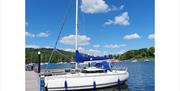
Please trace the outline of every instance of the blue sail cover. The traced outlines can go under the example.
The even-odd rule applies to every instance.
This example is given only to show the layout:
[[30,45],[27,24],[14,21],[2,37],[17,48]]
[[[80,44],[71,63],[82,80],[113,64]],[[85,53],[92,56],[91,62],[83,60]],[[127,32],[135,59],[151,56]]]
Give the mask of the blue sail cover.
[[75,55],[75,60],[77,63],[81,63],[84,62],[82,58],[82,55],[78,52],[80,51],[76,50]]
[[111,68],[108,62],[105,61],[101,63],[104,70],[105,69],[111,71]]
[[85,61],[89,61],[98,60],[103,60],[110,59],[105,57],[100,57],[86,56],[82,56],[77,49],[75,55],[75,60],[77,63],[81,63]]
[[109,63],[105,61],[104,61],[100,63],[96,63],[95,66],[95,67],[99,68],[103,68],[103,69],[111,71],[111,68]]

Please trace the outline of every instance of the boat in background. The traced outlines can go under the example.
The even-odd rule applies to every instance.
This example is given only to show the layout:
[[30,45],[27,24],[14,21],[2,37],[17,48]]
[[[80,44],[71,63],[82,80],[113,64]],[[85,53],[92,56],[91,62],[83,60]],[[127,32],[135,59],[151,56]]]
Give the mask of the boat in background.
[[132,62],[137,62],[139,60],[134,59],[136,60],[132,60]]
[[115,59],[111,59],[111,63],[113,64],[121,62],[120,60]]
[[151,61],[147,59],[143,61],[147,62],[149,61]]
[[45,65],[49,63],[46,62],[45,63],[41,63],[41,65]]

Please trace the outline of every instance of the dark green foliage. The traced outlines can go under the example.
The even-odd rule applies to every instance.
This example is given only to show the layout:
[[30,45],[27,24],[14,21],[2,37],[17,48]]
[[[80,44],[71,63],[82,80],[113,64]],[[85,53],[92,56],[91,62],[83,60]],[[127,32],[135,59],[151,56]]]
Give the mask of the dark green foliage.
[[[149,47],[151,48],[144,48],[137,50],[130,50],[122,54],[116,55],[105,55],[108,57],[117,59],[122,60],[128,60],[135,59],[139,60],[148,59],[154,58],[155,55],[154,54],[155,50],[154,47]],[[38,62],[38,51],[41,51],[41,62],[43,63],[48,62],[49,59],[52,51],[54,50],[52,49],[42,48],[38,49],[30,48],[26,48],[25,60],[26,64],[31,63],[31,59],[33,64]],[[58,50],[58,51],[59,52],[55,51],[51,60],[51,63],[65,62],[74,61],[74,56],[75,56],[73,52],[70,52],[62,50]],[[63,55],[66,55],[66,57],[65,57],[59,53],[65,54]],[[70,59],[72,60],[69,60]]]
[[155,55],[154,54],[155,50],[154,47],[149,47],[151,48],[144,48],[137,50],[130,50],[120,55],[117,55],[113,56],[115,59],[124,60],[138,59],[136,60],[144,59],[149,59],[154,58]]
[[[38,54],[37,54],[39,50],[41,53],[41,62],[43,63],[48,62],[49,59],[52,51],[54,50],[52,49],[42,48],[38,49],[30,48],[26,48],[25,57],[26,55],[25,60],[26,64],[31,63],[31,59],[32,61],[32,63],[37,63],[38,61]],[[58,50],[58,53],[56,50],[54,53],[51,60],[51,63],[64,62],[70,62],[68,61],[74,60],[74,53],[65,51],[63,50]],[[63,54],[67,56],[65,57],[59,53],[62,53]],[[69,60],[70,58],[71,60]]]

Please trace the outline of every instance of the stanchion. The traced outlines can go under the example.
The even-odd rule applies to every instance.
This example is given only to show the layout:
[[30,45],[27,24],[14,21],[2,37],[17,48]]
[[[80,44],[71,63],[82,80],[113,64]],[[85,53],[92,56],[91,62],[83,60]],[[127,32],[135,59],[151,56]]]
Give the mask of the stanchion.
[[118,87],[119,91],[121,91],[121,82],[119,78],[118,80]]
[[94,80],[93,85],[94,90],[96,90],[96,82]]
[[67,91],[68,89],[68,85],[66,80],[65,79],[64,86],[65,90]]

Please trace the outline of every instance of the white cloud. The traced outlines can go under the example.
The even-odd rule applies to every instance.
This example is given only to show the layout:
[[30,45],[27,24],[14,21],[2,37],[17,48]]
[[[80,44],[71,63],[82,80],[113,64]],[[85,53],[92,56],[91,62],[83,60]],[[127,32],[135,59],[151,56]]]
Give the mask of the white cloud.
[[101,46],[97,44],[92,46],[95,48],[99,48]]
[[41,32],[38,34],[34,34],[29,32],[25,32],[25,35],[28,37],[48,37],[49,35],[49,34],[42,32]]
[[[86,49],[83,47],[78,47],[79,52],[82,53],[95,56],[103,56],[104,55],[100,50],[90,49]],[[75,52],[75,49],[67,48],[63,48],[62,50],[73,52]]]
[[122,54],[126,51],[122,50],[119,50],[115,51],[104,51],[104,55],[111,55],[109,54],[113,55],[117,55]]
[[122,50],[120,51],[119,51],[112,53],[113,55],[117,55],[125,53],[127,51]]
[[84,53],[89,55],[98,56],[102,55],[100,50],[90,49],[86,49],[82,47],[79,47],[78,50],[82,53]]
[[43,47],[46,48],[52,48],[54,47],[48,46]]
[[103,53],[99,50],[89,49],[88,52],[89,55],[98,56],[103,56]]
[[127,45],[123,44],[121,45],[115,44],[110,44],[103,46],[106,48],[116,48],[125,47]]
[[104,0],[82,0],[82,3],[80,7],[82,12],[87,13],[93,14],[96,13],[101,13],[108,12],[110,10],[109,7]]
[[78,47],[78,50],[83,53],[84,53],[88,52],[84,49],[86,48],[80,47]]
[[124,5],[119,6],[121,7],[112,6],[110,9],[110,11],[115,11],[122,10],[124,7]]
[[110,25],[114,23],[114,21],[109,19],[103,24],[106,25]]
[[119,8],[121,11],[124,7],[124,5],[121,5]]
[[86,49],[82,47],[79,47],[78,50],[82,53],[83,53],[94,56],[102,56],[103,54],[100,50],[90,49]]
[[105,13],[111,11],[115,11],[122,10],[124,7],[124,5],[119,6],[121,7],[111,6],[111,7],[104,1],[106,0],[81,0],[82,2],[81,6],[80,7],[82,12],[90,14],[101,13]]
[[60,49],[66,51],[75,52],[75,49],[67,48],[62,48],[64,49]]
[[[60,42],[64,44],[70,45],[74,45],[75,43],[75,35],[68,35],[70,36],[66,36],[61,39]],[[91,38],[86,36],[87,35],[78,35],[78,45],[88,45],[90,40],[91,40]]]
[[[82,47],[78,47],[78,51],[82,53],[86,53],[87,55],[88,51],[86,49]],[[75,52],[75,49],[69,48],[63,48],[62,50],[73,52]]]
[[107,22],[104,23],[104,25],[109,25],[114,24],[115,25],[126,26],[130,24],[129,21],[130,17],[129,19],[128,12],[125,12],[120,15],[115,17],[114,20],[108,19]]
[[[75,49],[71,48],[61,48],[61,50],[73,52],[75,52]],[[82,53],[86,53],[87,51],[82,47],[78,47],[78,51]]]
[[48,46],[41,47],[37,45],[26,45],[26,48],[36,48],[34,49],[43,48],[52,48],[54,47]]
[[25,35],[28,37],[35,37],[35,34],[27,32],[25,32]]
[[36,48],[36,49],[41,47],[37,46],[39,45],[26,45],[26,48]]
[[[83,47],[78,47],[79,52],[82,53],[94,56],[102,56],[112,54],[119,54],[123,52],[112,52],[104,51],[93,49],[86,49]],[[73,52],[75,52],[75,49],[67,48],[62,48],[61,50]],[[122,46],[123,46],[123,45],[122,44]]]
[[154,34],[150,34],[148,37],[148,39],[149,39],[153,40],[155,38]]
[[49,34],[42,32],[41,32],[35,36],[40,37],[48,37],[49,35]]
[[129,39],[127,40],[136,39],[140,39],[141,37],[136,33],[128,35],[126,35],[124,37],[124,39]]
[[[83,47],[78,47],[78,51],[81,53],[90,54],[89,50],[87,50]],[[75,49],[69,48],[62,48],[62,50],[66,51],[75,52]]]

